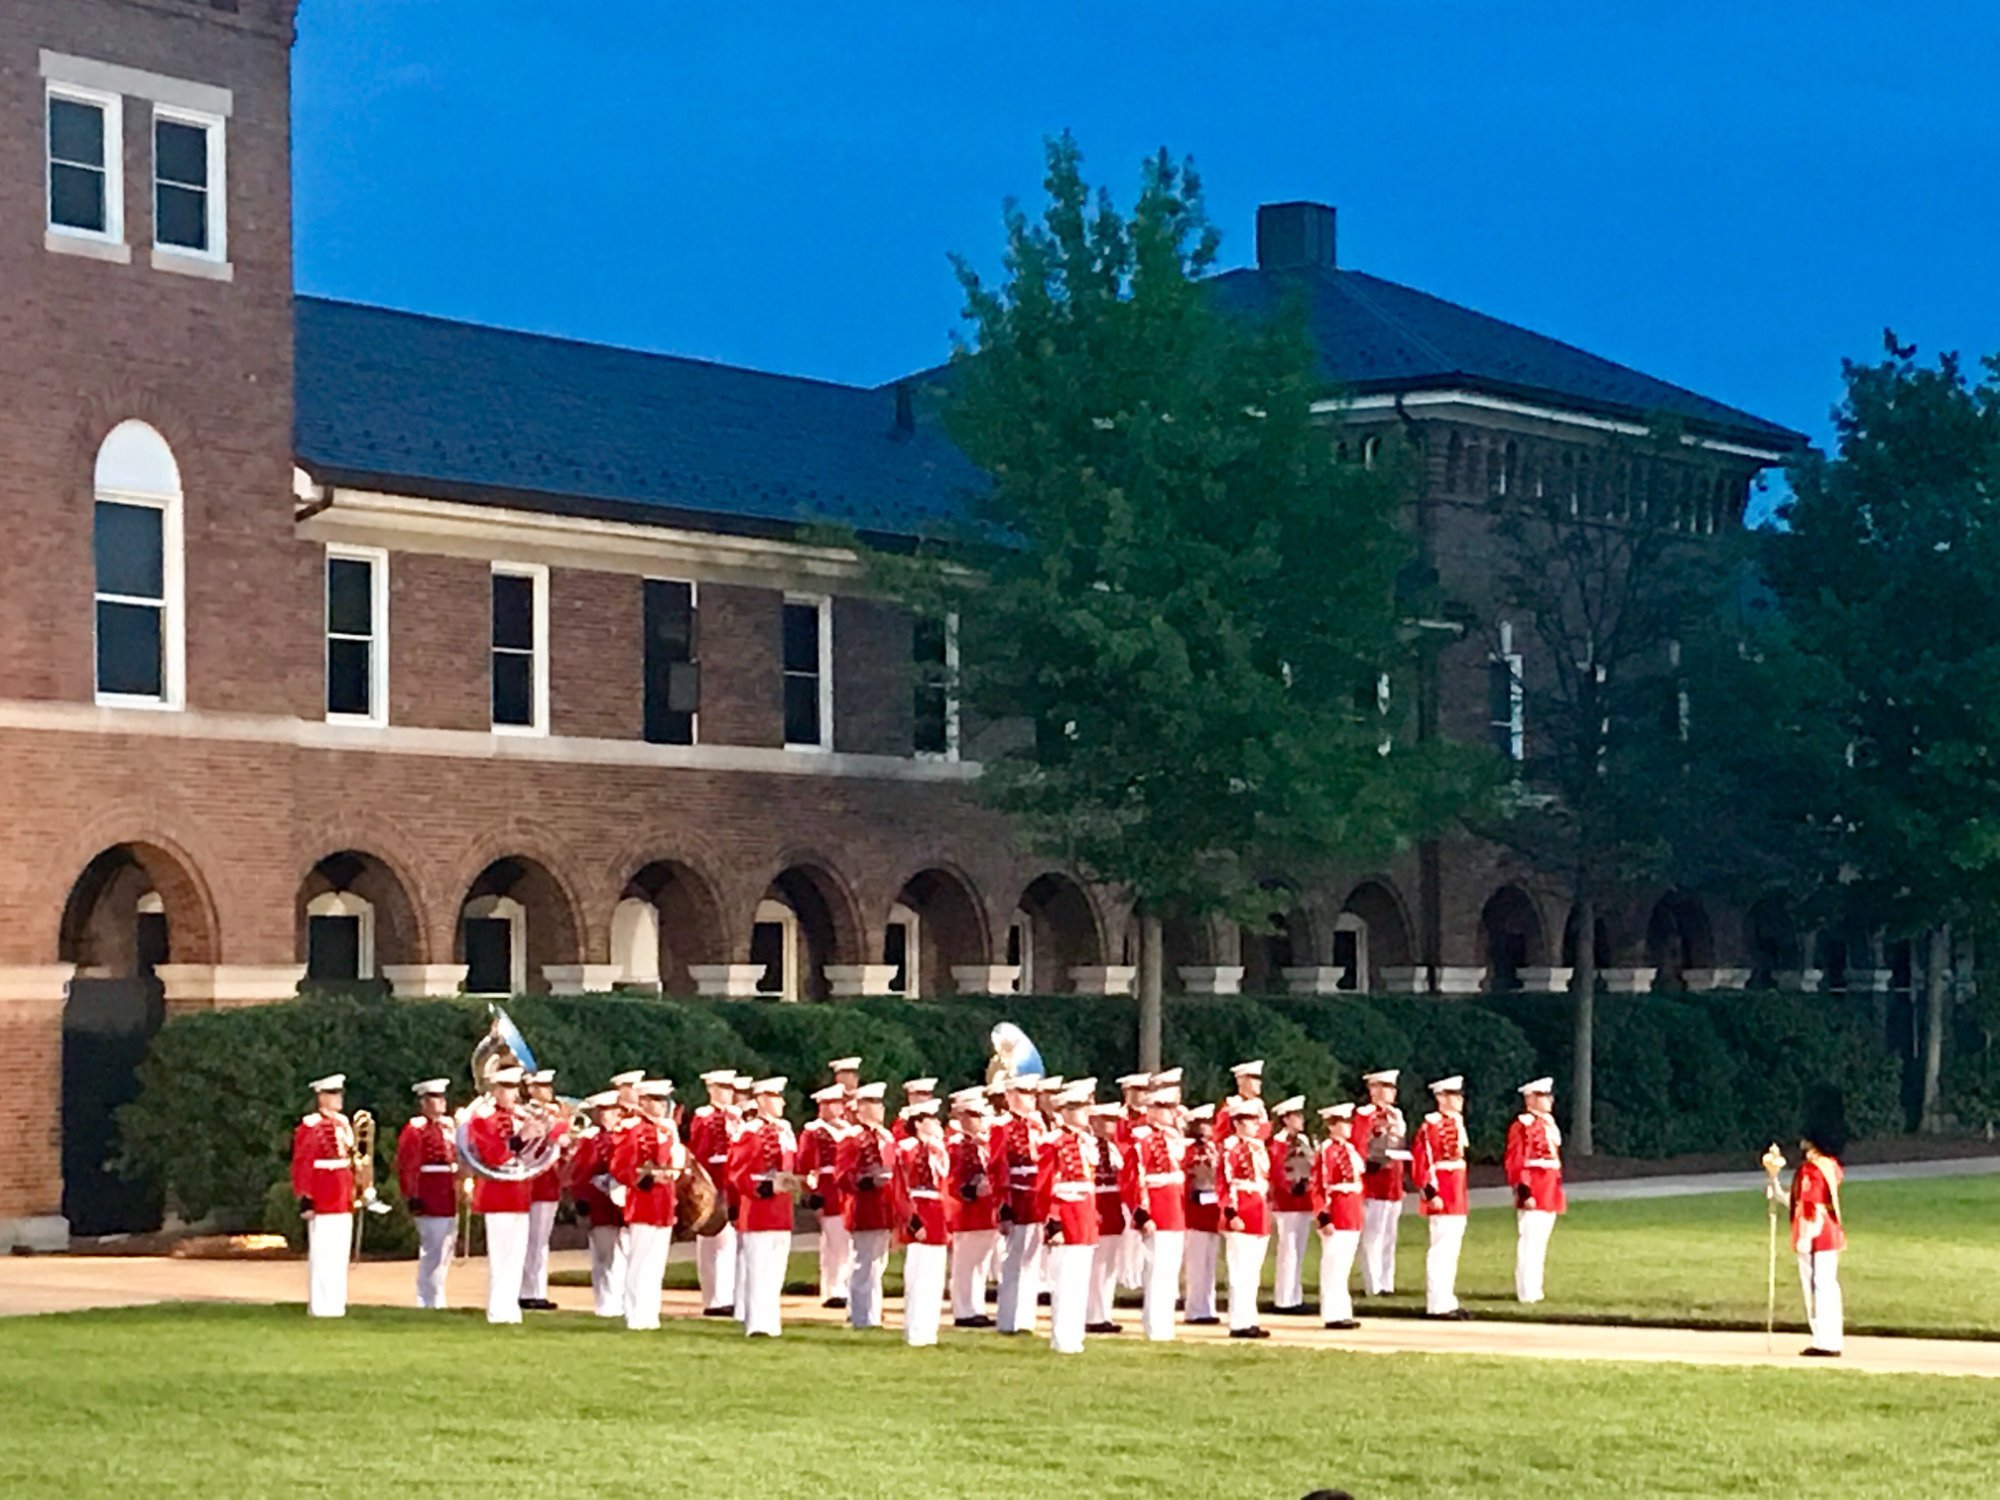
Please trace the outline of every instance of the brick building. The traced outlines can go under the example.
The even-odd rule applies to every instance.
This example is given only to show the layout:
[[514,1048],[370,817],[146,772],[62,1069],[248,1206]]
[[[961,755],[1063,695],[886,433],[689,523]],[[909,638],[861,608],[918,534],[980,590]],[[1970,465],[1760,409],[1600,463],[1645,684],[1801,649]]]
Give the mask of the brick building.
[[[0,1163],[0,1244],[57,1242],[107,1212],[72,1201],[100,1172],[120,1036],[141,1042],[163,1013],[273,1000],[308,980],[382,982],[398,995],[631,988],[732,998],[1117,990],[1130,984],[1128,915],[1113,896],[1027,855],[964,795],[982,739],[915,671],[951,644],[866,594],[852,559],[811,541],[821,522],[904,535],[957,504],[974,476],[896,387],[860,389],[293,296],[289,140],[292,0],[13,0],[0,21],[0,379],[0,789],[0,1109],[16,1146]],[[1488,494],[1587,462],[1594,444],[1663,407],[1685,418],[1701,459],[1670,479],[1691,528],[1739,525],[1753,476],[1799,443],[1795,434],[1643,375],[1336,263],[1331,209],[1293,203],[1260,215],[1257,264],[1217,283],[1251,309],[1302,286],[1343,406],[1328,405],[1329,437],[1363,456],[1391,422],[1419,433],[1429,466],[1411,515],[1439,573],[1476,595]],[[1484,984],[1558,983],[1563,919],[1542,883],[1489,849],[1417,847],[1389,868],[1297,884],[1297,908],[1274,933],[1172,931],[1169,956],[1188,990],[1471,992]],[[1780,918],[1711,909],[1692,893],[1641,893],[1610,921],[1610,984],[1740,985],[1754,968],[1806,969]],[[1425,701],[1426,732],[1492,737],[1488,683],[1509,642],[1468,637],[1445,647]]]

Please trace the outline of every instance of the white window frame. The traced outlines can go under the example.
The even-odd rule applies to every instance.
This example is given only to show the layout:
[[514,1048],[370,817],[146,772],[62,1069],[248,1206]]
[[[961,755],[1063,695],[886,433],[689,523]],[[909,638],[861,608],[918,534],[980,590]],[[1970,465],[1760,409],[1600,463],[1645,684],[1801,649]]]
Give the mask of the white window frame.
[[527,991],[527,912],[523,904],[511,896],[495,895],[476,898],[466,903],[461,913],[461,925],[470,920],[498,919],[506,921],[510,930],[509,978],[511,987],[507,993],[519,995]]
[[[784,606],[814,606],[818,613],[818,687],[820,740],[816,743],[785,740],[784,749],[809,753],[826,753],[832,750],[834,741],[833,644],[833,599],[828,595],[787,593],[783,597]],[[780,655],[781,680],[789,676],[783,664],[782,616],[781,618]]]
[[[912,999],[921,998],[921,919],[919,913],[900,901],[892,905],[886,927],[890,929],[904,928],[904,987],[890,992],[899,998]],[[885,937],[884,964],[889,962]]]
[[[149,183],[153,208],[153,264],[156,269],[199,270],[207,275],[228,269],[227,176],[226,120],[221,116],[197,110],[155,102],[148,145],[152,164]],[[158,207],[159,169],[157,157],[157,126],[161,121],[201,128],[206,134],[208,180],[206,194],[208,248],[204,251],[159,242]]]
[[[656,582],[684,584],[689,592],[689,607],[693,633],[695,655],[691,660],[699,669],[700,657],[700,594],[699,583],[696,579],[646,573],[642,579],[641,590],[642,629],[644,624],[644,583]],[[701,713],[699,707],[691,716],[689,746],[669,746],[664,748],[682,750],[701,744]],[[647,685],[644,679],[644,652],[650,641],[641,640],[641,698],[640,711],[643,731]]]
[[[490,583],[487,596],[488,616],[487,681],[490,731],[497,735],[545,737],[550,733],[549,568],[542,564],[494,562],[489,575],[527,578],[532,586],[533,667],[530,698],[532,721],[524,725],[499,723],[493,720],[492,673],[493,657],[502,649],[493,644],[492,593]],[[510,654],[517,654],[513,648],[506,648]]]
[[389,552],[382,548],[330,543],[325,547],[325,562],[322,569],[323,661],[322,704],[326,701],[331,675],[330,646],[334,637],[330,617],[330,564],[336,560],[364,562],[371,566],[370,709],[364,714],[338,713],[327,707],[324,714],[327,723],[381,727],[388,723]]
[[[179,477],[178,462],[163,435],[146,423],[130,418],[117,424],[99,445],[96,462],[101,464],[103,452],[118,432],[130,424],[146,428],[165,448],[175,468],[173,492],[137,491],[93,483],[93,536],[96,502],[162,511],[162,600],[103,594],[96,587],[94,554],[92,560],[93,582],[91,610],[94,703],[102,707],[178,711],[185,706],[185,671],[184,490]],[[157,696],[101,691],[96,686],[98,668],[97,605],[101,602],[159,605],[162,612],[162,693]]]
[[[1508,732],[1509,742],[1508,759],[1517,766],[1525,761],[1525,708],[1524,663],[1522,655],[1515,650],[1515,637],[1511,622],[1501,621],[1498,632],[1498,649],[1488,658],[1491,663],[1505,666],[1510,675]],[[1490,721],[1493,728],[1501,727],[1499,721]]]
[[790,1003],[799,1001],[801,994],[801,930],[797,912],[786,902],[768,897],[759,902],[753,917],[753,924],[775,924],[780,926],[782,933],[779,989],[775,991],[760,989],[756,992],[760,997]]
[[1014,980],[1014,992],[1018,994],[1032,994],[1035,977],[1035,920],[1033,914],[1018,906],[1010,920],[1008,929],[1009,947],[1017,946],[1010,941],[1017,930],[1020,935],[1018,945],[1019,971]]
[[612,957],[620,970],[618,983],[630,985],[659,985],[663,979],[659,964],[661,931],[660,909],[652,902],[641,897],[625,897],[614,908],[611,931]]
[[915,759],[938,763],[956,763],[961,759],[960,702],[957,688],[960,659],[959,650],[959,614],[955,611],[948,611],[944,623],[945,718],[945,749],[941,751],[915,751]]
[[[54,249],[100,247],[125,252],[112,258],[129,260],[129,249],[125,242],[123,97],[118,94],[50,78],[45,80],[42,152],[44,164],[43,220],[49,249]],[[50,102],[58,99],[102,109],[104,118],[105,230],[97,231],[56,224],[53,219],[53,159],[50,135]]]
[[308,902],[306,914],[309,920],[314,917],[352,917],[358,920],[357,980],[375,979],[375,937],[376,917],[374,905],[352,891],[325,891]]

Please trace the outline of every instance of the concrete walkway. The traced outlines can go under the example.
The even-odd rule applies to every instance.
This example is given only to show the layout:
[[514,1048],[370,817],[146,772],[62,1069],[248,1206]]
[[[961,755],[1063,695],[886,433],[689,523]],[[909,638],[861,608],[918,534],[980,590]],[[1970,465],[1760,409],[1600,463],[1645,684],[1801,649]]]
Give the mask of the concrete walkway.
[[[1564,1188],[1569,1202],[1628,1201],[1718,1193],[1763,1192],[1766,1177],[1761,1170],[1731,1173],[1627,1178],[1567,1183]],[[1917,1162],[1862,1165],[1849,1168],[1843,1180],[1850,1183],[1898,1180],[1912,1180],[2000,1173],[2000,1156],[1937,1159]],[[1469,1200],[1474,1208],[1508,1207],[1513,1200],[1507,1187],[1472,1189]]]

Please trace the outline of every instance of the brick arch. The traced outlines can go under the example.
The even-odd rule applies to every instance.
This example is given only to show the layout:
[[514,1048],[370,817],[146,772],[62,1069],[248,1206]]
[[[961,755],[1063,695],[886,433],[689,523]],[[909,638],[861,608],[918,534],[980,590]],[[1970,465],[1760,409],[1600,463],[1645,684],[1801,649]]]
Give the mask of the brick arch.
[[1340,902],[1339,912],[1358,917],[1367,928],[1369,969],[1408,968],[1416,963],[1415,927],[1408,903],[1396,881],[1386,873],[1368,874],[1354,883]]
[[444,895],[437,890],[437,862],[404,837],[396,821],[346,810],[302,823],[295,840],[299,881],[306,882],[321,859],[339,852],[352,852],[374,858],[400,886],[410,905],[413,922],[411,945],[420,956],[407,961],[418,963],[444,962],[435,944],[429,915]]
[[[376,973],[386,966],[432,963],[422,915],[424,908],[404,871],[393,861],[361,842],[338,842],[325,847],[306,868],[298,884],[295,900],[295,960],[308,962],[308,904],[322,894],[336,889],[350,891],[368,902],[374,908]],[[347,877],[336,882],[329,873]]]
[[729,869],[705,839],[675,830],[672,834],[646,836],[628,841],[600,870],[591,905],[614,913],[631,896],[652,905],[661,982],[668,993],[692,992],[691,967],[730,962],[734,932],[729,915],[739,904],[739,894],[723,873]]
[[[995,962],[993,937],[987,914],[988,907],[971,875],[951,861],[933,859],[913,865],[892,898],[916,912],[919,921],[917,962],[923,994],[950,993],[955,986],[952,971],[961,966],[985,966]],[[881,914],[886,921],[889,905],[884,902]]]
[[1035,987],[1060,991],[1070,988],[1069,968],[1096,967],[1107,963],[1107,935],[1110,929],[1102,903],[1102,893],[1062,867],[1030,866],[1020,887],[1015,908],[1028,910],[1034,919],[1036,975],[1027,977],[1040,981]]
[[55,948],[58,960],[90,967],[99,964],[91,932],[100,902],[118,871],[135,865],[163,903],[170,945],[166,959],[177,964],[214,964],[220,960],[219,928],[213,899],[196,865],[185,850],[168,840],[143,835],[117,840],[100,848],[80,866],[65,895]]
[[[54,867],[71,875],[58,904],[48,916],[38,951],[54,954],[63,946],[65,918],[76,881],[97,857],[119,845],[155,851],[159,870],[148,864],[147,874],[174,883],[181,907],[173,961],[212,964],[225,960],[225,940],[216,893],[203,871],[226,868],[226,862],[198,838],[187,838],[175,831],[184,824],[182,818],[162,817],[156,801],[145,807],[123,801],[104,808],[68,836]],[[175,923],[174,903],[165,888],[161,888],[162,899],[168,901],[170,927]]]
[[104,441],[121,421],[140,420],[155,428],[171,449],[181,470],[183,495],[191,499],[198,483],[208,480],[204,456],[209,450],[201,422],[188,410],[148,385],[116,377],[81,399],[66,444],[72,481],[67,490],[73,504],[86,505],[94,501],[95,460]]
[[565,909],[562,914],[574,938],[576,952],[561,961],[600,961],[610,953],[610,912],[590,913],[580,898],[581,885],[575,872],[581,867],[566,843],[537,821],[512,819],[476,837],[450,866],[430,910],[430,948],[434,953],[455,953],[461,910],[474,884],[493,863],[509,858],[531,863],[547,874]]
[[818,849],[800,846],[786,849],[764,867],[761,880],[753,880],[748,901],[740,904],[730,943],[741,959],[747,959],[756,904],[768,889],[794,873],[806,879],[825,905],[828,924],[827,956],[820,962],[855,966],[870,961],[871,937],[879,941],[881,923],[870,926],[852,880],[842,873],[837,863]]

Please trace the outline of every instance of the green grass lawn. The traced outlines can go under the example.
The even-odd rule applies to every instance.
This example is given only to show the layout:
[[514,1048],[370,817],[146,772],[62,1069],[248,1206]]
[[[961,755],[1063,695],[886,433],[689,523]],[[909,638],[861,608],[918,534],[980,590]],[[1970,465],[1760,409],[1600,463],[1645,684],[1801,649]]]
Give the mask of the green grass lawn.
[[[1482,1316],[1762,1328],[1766,1301],[1767,1234],[1764,1201],[1753,1193],[1576,1204],[1558,1225],[1550,1251],[1546,1303],[1532,1310],[1512,1301],[1513,1215],[1504,1209],[1476,1212],[1467,1231],[1459,1279],[1460,1298]],[[1842,1195],[1850,1242],[1841,1270],[1849,1330],[2000,1338],[2000,1175],[1852,1184]],[[1426,1227],[1414,1214],[1403,1221],[1399,1247],[1397,1296],[1361,1303],[1361,1311],[1420,1313]],[[1779,1223],[1778,1304],[1780,1327],[1804,1329],[1795,1263]],[[817,1287],[814,1258],[794,1257],[791,1273],[794,1290]],[[672,1266],[669,1285],[694,1287],[694,1267]],[[1316,1299],[1317,1251],[1307,1265],[1308,1299]],[[887,1284],[898,1294],[897,1258],[892,1259]]]
[[780,1342],[746,1342],[731,1326],[686,1319],[642,1335],[580,1315],[537,1316],[524,1328],[488,1328],[477,1314],[360,1309],[338,1324],[309,1324],[299,1308],[184,1306],[5,1320],[0,1326],[0,1493],[9,1496],[539,1496],[862,1497],[1301,1495],[1317,1485],[1343,1484],[1359,1497],[1620,1494],[1794,1495],[1830,1485],[1851,1496],[1985,1495],[2000,1464],[1995,1387],[1987,1380],[1874,1376],[1829,1367],[1729,1370],[1097,1341],[1078,1359],[1054,1357],[1043,1342],[947,1332],[941,1348],[910,1351],[893,1335],[795,1327]]

